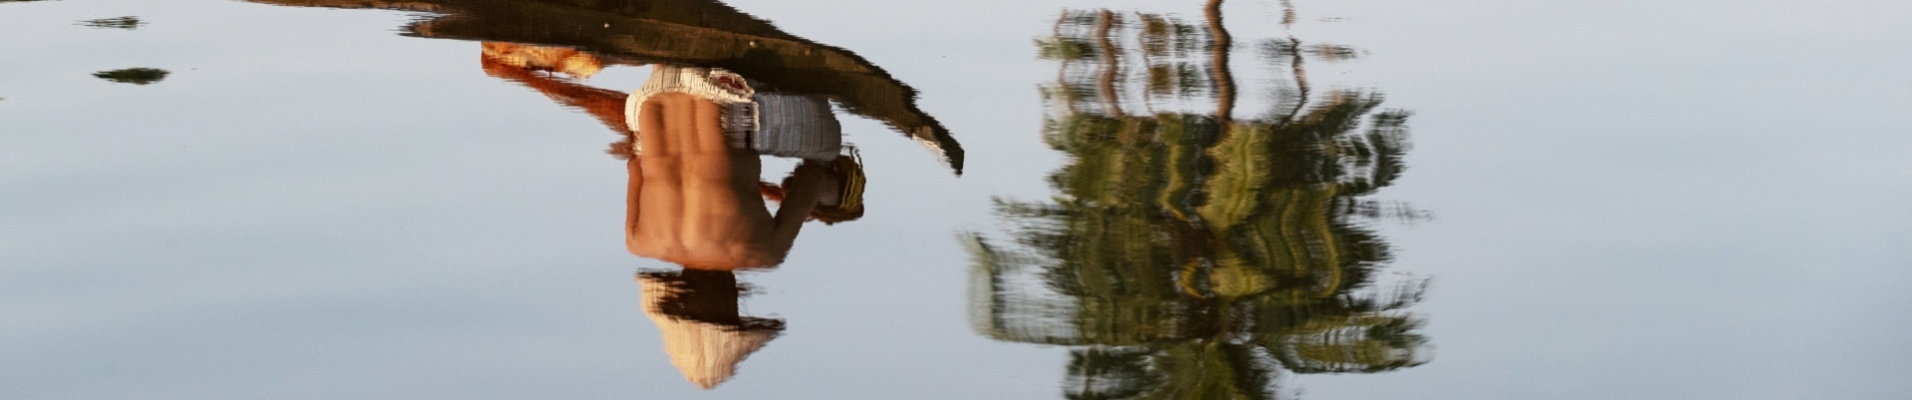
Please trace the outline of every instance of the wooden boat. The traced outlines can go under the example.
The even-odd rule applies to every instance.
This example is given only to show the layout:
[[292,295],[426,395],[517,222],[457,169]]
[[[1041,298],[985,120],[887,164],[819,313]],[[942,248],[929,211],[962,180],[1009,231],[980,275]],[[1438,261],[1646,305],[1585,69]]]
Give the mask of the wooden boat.
[[622,63],[663,63],[723,68],[767,84],[779,91],[823,95],[853,114],[877,120],[927,148],[960,175],[965,155],[960,145],[943,125],[916,105],[917,92],[871,62],[846,49],[821,44],[783,32],[767,22],[712,0],[425,0],[403,1],[359,0],[247,0],[255,3],[310,7],[399,10],[428,14],[404,28],[403,35],[416,37],[505,42],[573,48]]

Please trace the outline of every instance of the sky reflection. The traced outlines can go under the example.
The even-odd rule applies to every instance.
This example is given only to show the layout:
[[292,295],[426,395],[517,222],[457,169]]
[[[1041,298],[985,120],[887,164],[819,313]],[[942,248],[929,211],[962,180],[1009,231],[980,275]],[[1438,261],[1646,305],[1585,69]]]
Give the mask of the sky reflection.
[[[208,0],[0,1],[0,183],[0,399],[500,398],[986,398],[1267,396],[1333,399],[1902,399],[1912,395],[1904,357],[1909,308],[1912,136],[1902,134],[1912,43],[1912,2],[1881,0],[1745,4],[1642,1],[1226,2],[1216,10],[1139,1],[884,2],[860,0],[320,2],[352,11]],[[860,219],[828,226],[821,214],[788,243],[764,241],[748,264],[782,263],[770,272],[685,270],[665,252],[632,255],[632,163],[639,151],[626,101],[659,67],[723,69],[760,92],[824,97],[869,182]],[[793,195],[798,158],[755,155],[761,175],[722,188],[727,210],[769,213],[792,199],[845,201],[842,190]],[[167,72],[145,86],[93,76],[133,67]]]

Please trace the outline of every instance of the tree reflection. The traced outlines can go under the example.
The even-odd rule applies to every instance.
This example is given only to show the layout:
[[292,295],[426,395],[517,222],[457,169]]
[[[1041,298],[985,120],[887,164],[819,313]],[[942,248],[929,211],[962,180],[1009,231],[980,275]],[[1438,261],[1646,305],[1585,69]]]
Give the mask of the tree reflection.
[[94,28],[105,29],[117,29],[134,30],[144,25],[145,22],[134,16],[123,16],[125,17],[107,18],[80,21],[78,25]]
[[974,322],[981,333],[1000,340],[1072,346],[1065,396],[1072,399],[1183,398],[1278,398],[1275,384],[1284,373],[1380,372],[1422,364],[1426,339],[1417,332],[1420,321],[1402,309],[1420,300],[1421,282],[1377,283],[1375,272],[1391,260],[1386,243],[1362,222],[1395,213],[1368,197],[1400,175],[1406,149],[1405,111],[1381,109],[1382,96],[1372,91],[1340,90],[1312,93],[1302,64],[1351,58],[1359,52],[1344,46],[1305,43],[1292,37],[1266,40],[1253,47],[1284,81],[1260,115],[1237,119],[1238,86],[1229,62],[1234,40],[1223,25],[1219,0],[1208,4],[1203,26],[1163,14],[1065,10],[1052,36],[1037,41],[1040,56],[1060,63],[1058,82],[1041,88],[1051,106],[1042,131],[1044,141],[1071,160],[1047,178],[1057,196],[1044,202],[997,200],[997,214],[1012,224],[1006,245],[976,234],[969,237],[977,275]]
[[147,85],[161,81],[171,74],[170,72],[162,69],[148,68],[130,68],[98,72],[93,74],[94,77],[113,82],[140,85]]

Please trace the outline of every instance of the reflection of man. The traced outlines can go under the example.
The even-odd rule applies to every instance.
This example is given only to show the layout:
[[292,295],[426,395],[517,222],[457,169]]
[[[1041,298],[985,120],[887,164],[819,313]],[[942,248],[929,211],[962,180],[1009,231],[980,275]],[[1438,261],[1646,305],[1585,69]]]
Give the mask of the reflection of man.
[[[860,218],[863,178],[853,150],[846,157],[840,128],[824,96],[771,92],[769,86],[720,69],[655,65],[649,80],[632,94],[591,87],[534,72],[539,70],[586,78],[607,64],[624,62],[563,48],[486,42],[482,60],[486,73],[536,89],[562,104],[584,110],[626,138],[612,146],[611,153],[626,160],[629,173],[626,228],[628,249],[635,255],[668,261],[686,267],[678,272],[645,272],[638,275],[644,313],[659,327],[672,362],[693,384],[708,390],[732,377],[737,364],[782,332],[782,320],[740,316],[737,305],[742,292],[731,270],[772,267],[782,262],[807,218],[832,223]],[[804,160],[780,186],[761,182],[761,154]],[[765,203],[765,198],[783,203],[772,215]]]
[[[782,262],[806,219],[816,218],[831,222],[854,219],[862,213],[860,165],[842,153],[841,130],[825,97],[757,90],[764,85],[720,69],[655,65],[649,81],[630,96],[530,73],[535,69],[562,71],[578,77],[596,73],[603,61],[575,50],[487,42],[484,57],[486,72],[530,86],[565,104],[583,109],[608,125],[630,133],[629,141],[614,145],[613,153],[629,158],[627,247],[633,254],[663,260],[698,269],[723,270],[770,267]],[[762,171],[759,154],[804,159],[781,187],[757,181]],[[765,204],[763,196],[784,202],[773,216]]]
[[720,122],[726,112],[714,101],[682,93],[660,93],[642,101],[638,113],[638,142],[644,151],[628,163],[630,170],[627,246],[633,254],[677,263],[688,268],[723,270],[773,266],[782,262],[810,211],[815,207],[825,179],[823,168],[807,162],[797,167],[785,188],[788,194],[773,218],[763,202],[757,185],[761,165],[754,151],[732,147],[726,141]]

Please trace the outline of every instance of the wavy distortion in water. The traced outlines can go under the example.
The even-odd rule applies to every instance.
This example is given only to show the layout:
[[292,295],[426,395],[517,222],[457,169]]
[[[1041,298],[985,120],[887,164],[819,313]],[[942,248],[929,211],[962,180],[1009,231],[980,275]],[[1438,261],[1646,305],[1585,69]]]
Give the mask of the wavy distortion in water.
[[[1382,96],[1372,91],[1312,89],[1303,65],[1345,59],[1358,53],[1344,46],[1305,43],[1290,36],[1239,45],[1224,26],[1218,0],[1210,4],[1202,24],[1156,13],[1064,10],[1052,36],[1038,40],[1040,57],[1059,63],[1058,81],[1041,89],[1051,106],[1042,131],[1044,142],[1069,156],[1069,162],[1047,178],[1056,194],[1051,201],[997,200],[996,213],[1014,226],[1003,240],[970,234],[975,274],[972,320],[980,333],[998,340],[1068,346],[1072,350],[1064,390],[1070,399],[1162,398],[1201,399],[1282,397],[1278,387],[1284,373],[1372,373],[1424,364],[1427,339],[1417,332],[1422,321],[1403,310],[1421,299],[1422,281],[1380,283],[1376,275],[1391,259],[1385,240],[1362,224],[1385,216],[1414,217],[1413,212],[1374,201],[1370,196],[1399,177],[1406,149],[1406,111],[1380,108]],[[1235,48],[1249,48],[1285,82],[1268,94],[1274,102],[1253,118],[1236,118],[1238,99],[1262,93],[1243,93],[1229,65]],[[1293,23],[1292,8],[1282,23]]]

